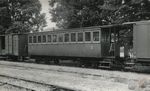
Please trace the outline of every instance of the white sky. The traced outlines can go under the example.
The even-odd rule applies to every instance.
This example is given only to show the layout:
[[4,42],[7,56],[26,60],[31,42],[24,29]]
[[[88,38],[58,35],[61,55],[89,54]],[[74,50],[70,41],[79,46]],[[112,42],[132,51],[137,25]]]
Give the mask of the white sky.
[[51,23],[50,17],[51,19],[51,16],[49,12],[49,8],[50,8],[48,1],[50,0],[38,0],[41,2],[42,6],[42,11],[40,12],[45,13],[46,13],[46,15],[47,27],[45,28],[52,28],[56,27],[56,24],[52,22]]

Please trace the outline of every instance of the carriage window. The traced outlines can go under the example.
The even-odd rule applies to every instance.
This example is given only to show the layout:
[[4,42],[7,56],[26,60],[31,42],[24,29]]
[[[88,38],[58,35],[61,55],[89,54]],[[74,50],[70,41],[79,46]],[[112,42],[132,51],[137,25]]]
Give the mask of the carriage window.
[[76,33],[71,33],[71,42],[75,42],[76,40]]
[[29,43],[32,43],[32,36],[30,36],[29,39]]
[[48,35],[47,38],[48,38],[48,42],[51,42],[51,38],[52,40],[51,35]]
[[83,41],[83,33],[78,33],[78,40],[79,42]]
[[93,41],[99,41],[99,32],[97,31],[98,32],[93,32]]
[[85,41],[91,41],[91,32],[85,32]]
[[43,42],[46,42],[46,35],[43,35]]
[[38,36],[38,43],[41,43],[41,36]]
[[36,36],[34,36],[33,39],[33,43],[37,43]]
[[69,34],[65,34],[65,42],[69,42]]
[[60,41],[58,42],[63,42],[63,34],[60,34],[58,40]]
[[53,35],[53,42],[57,42],[57,35]]

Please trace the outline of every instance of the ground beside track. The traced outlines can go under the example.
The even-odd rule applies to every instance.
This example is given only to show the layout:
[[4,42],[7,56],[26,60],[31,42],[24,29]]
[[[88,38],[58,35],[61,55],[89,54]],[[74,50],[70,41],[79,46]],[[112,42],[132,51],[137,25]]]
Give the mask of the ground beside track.
[[[54,85],[69,88],[76,90],[91,91],[135,91],[141,89],[144,91],[148,87],[144,87],[140,88],[139,86],[150,79],[150,75],[148,74],[143,74],[128,72],[111,71],[105,70],[87,69],[83,68],[69,67],[58,66],[46,65],[36,64],[24,63],[10,62],[0,61],[0,75],[5,75],[10,76],[32,80]],[[132,84],[136,84],[138,86],[136,86]],[[130,90],[133,89],[135,90]]]

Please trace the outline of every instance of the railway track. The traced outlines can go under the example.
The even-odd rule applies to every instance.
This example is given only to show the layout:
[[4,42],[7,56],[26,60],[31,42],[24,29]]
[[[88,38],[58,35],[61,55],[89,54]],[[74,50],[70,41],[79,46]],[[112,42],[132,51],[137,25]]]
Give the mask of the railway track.
[[[51,70],[51,66],[49,69],[49,66],[45,67],[44,65],[44,67],[40,65],[32,65],[28,64],[12,63],[14,62],[10,63],[5,62],[7,63],[5,63],[1,62],[0,65],[3,69],[3,66],[10,69],[13,68],[11,69],[26,70],[32,70],[34,73],[34,71],[49,72],[60,72],[61,75],[62,71],[64,73],[71,73],[79,75],[85,78],[86,77],[93,77],[93,76],[103,78],[101,79],[105,78],[103,79],[107,78],[107,81],[110,77],[110,79],[114,79],[115,82],[123,83],[128,84],[128,78],[120,77],[119,75],[119,78],[116,76],[115,75],[107,76],[107,74],[103,75],[103,74],[90,73],[86,72],[88,73],[82,71],[68,70],[61,69],[61,67],[59,68],[60,67],[52,69]],[[36,82],[24,79],[23,80],[24,76],[23,78],[9,77],[12,75],[7,76],[3,75],[0,75],[0,82],[2,78],[3,79],[7,79],[5,78],[9,79],[7,78],[16,79],[14,80],[18,79],[20,81],[27,82],[23,84],[25,84],[30,83],[28,84],[34,83],[32,84],[36,84],[36,86],[31,85],[29,86],[33,86],[31,87],[25,86],[25,88],[32,89],[32,91],[39,91],[37,88],[33,89],[33,87],[37,87],[45,86],[44,87],[44,89],[46,88],[48,89],[52,88],[50,89],[55,89],[53,90],[47,90],[48,91],[75,91],[77,90],[68,89],[66,88],[52,85],[43,83],[41,82]],[[3,83],[8,83],[8,81],[7,81]],[[137,78],[136,80],[134,79],[132,80],[137,81]],[[47,91],[45,90],[40,90],[41,91]],[[77,91],[80,91],[78,89]],[[13,82],[15,81],[10,81]],[[11,84],[13,84],[12,82]]]
[[[20,66],[22,65],[8,64],[2,64],[0,63],[1,66],[6,66],[12,68],[12,67],[16,69],[21,69],[22,70],[23,69],[28,70],[26,69],[38,70],[45,71],[50,72],[48,71],[58,72],[63,73],[61,72],[66,73],[70,73],[77,74],[81,75],[85,77],[91,76],[105,78],[106,77],[108,77],[100,74],[95,74],[85,73],[73,71],[67,71],[69,70],[65,71],[67,70],[58,69],[54,69],[46,68],[48,69],[44,68],[39,68],[35,67],[23,66],[24,65]],[[118,79],[118,77],[109,77],[107,78],[114,79]],[[125,78],[120,78],[120,79],[124,80],[128,80]],[[126,84],[126,81],[122,81],[123,84],[125,82]]]
[[9,87],[13,88],[12,87],[16,88],[20,90],[27,91],[36,91],[32,89],[30,89],[25,87],[12,84],[5,82],[0,81],[0,87],[5,86],[7,85],[7,89]]
[[[23,89],[23,91],[25,90],[26,91],[75,91],[77,90],[73,90],[71,89],[58,86],[55,86],[53,85],[40,82],[34,81],[29,80],[21,78],[13,77],[5,75],[0,75],[0,87],[5,85],[9,85],[9,86],[21,89]],[[77,91],[79,91],[78,89]]]
[[98,77],[101,77],[103,75],[93,74],[84,73],[71,71],[60,70],[62,69],[56,70],[58,69],[54,70],[56,69],[51,69],[41,68],[29,67],[16,65],[12,64],[14,65],[6,64],[2,64],[0,63],[1,66],[5,66],[4,65],[8,67],[13,67],[19,69],[17,68],[24,69],[22,68],[29,69],[39,70],[50,71],[60,72],[71,73],[83,75],[90,75]]
[[[48,71],[58,72],[63,73],[61,72],[66,73],[70,73],[82,75],[84,77],[89,77],[89,76],[101,78],[106,79],[104,78],[114,79],[115,80],[119,78],[115,76],[110,76],[99,74],[84,73],[83,72],[71,71],[59,69],[53,69],[47,68],[43,68],[31,67],[24,65],[20,66],[22,65],[8,64],[2,64],[0,63],[1,66],[6,66],[12,68],[12,67],[16,69],[21,69],[22,70],[23,69],[28,70],[26,69],[38,70],[45,71],[50,72]],[[127,78],[123,78],[121,77],[118,79],[122,80],[121,83],[127,84],[127,80],[126,82]]]

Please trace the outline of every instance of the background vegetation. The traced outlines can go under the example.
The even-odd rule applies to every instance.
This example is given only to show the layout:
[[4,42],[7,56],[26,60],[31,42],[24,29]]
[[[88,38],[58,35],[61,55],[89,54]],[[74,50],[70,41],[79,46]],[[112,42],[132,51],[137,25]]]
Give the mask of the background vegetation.
[[45,14],[42,14],[40,13],[41,9],[41,2],[40,4],[39,0],[0,0],[0,31],[1,35],[2,33],[6,33],[10,32],[9,33],[13,32],[14,33],[18,33],[29,32],[30,30],[35,31],[40,30],[38,29],[42,29],[42,27],[46,26]]
[[150,0],[49,0],[49,4],[52,8],[50,10],[50,14],[52,14],[52,21],[57,23],[57,26],[61,28],[71,28],[82,27],[93,26],[111,24],[116,24],[126,22],[136,21],[143,20],[149,20],[150,18]]
[[[60,28],[71,28],[84,27],[101,25],[112,24],[116,24],[125,22],[129,22],[143,20],[149,20],[150,18],[150,0],[49,0],[50,9],[49,11],[52,16],[51,20],[53,21],[51,22],[56,22],[56,25]],[[40,13],[41,9],[41,5],[39,1],[40,0],[0,0],[0,34],[5,33],[21,33],[25,32],[42,30],[46,25],[45,14]]]

